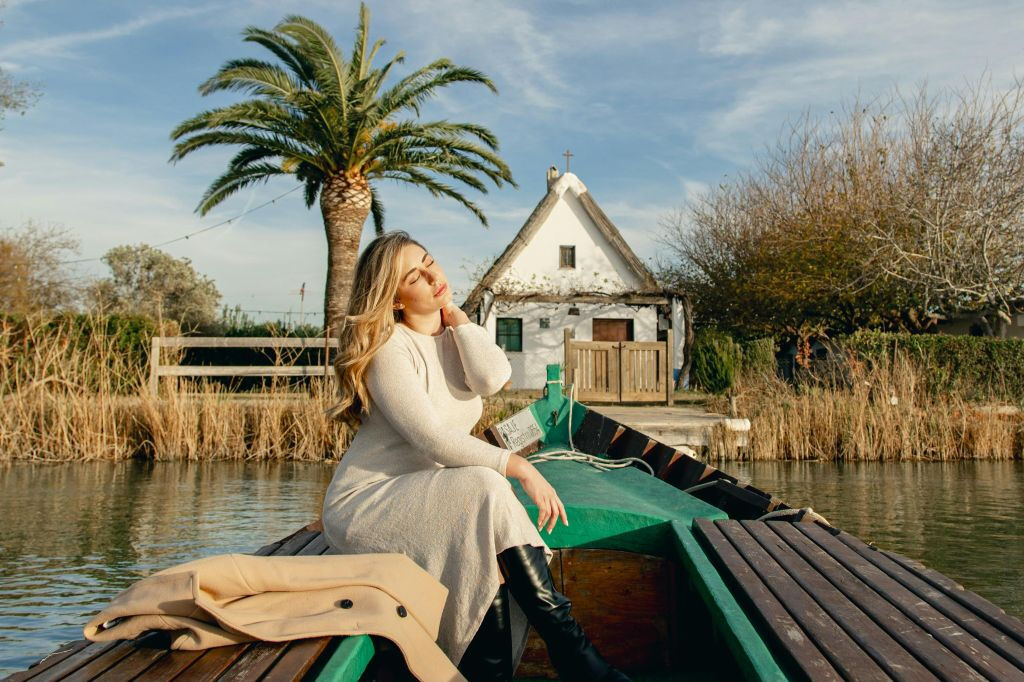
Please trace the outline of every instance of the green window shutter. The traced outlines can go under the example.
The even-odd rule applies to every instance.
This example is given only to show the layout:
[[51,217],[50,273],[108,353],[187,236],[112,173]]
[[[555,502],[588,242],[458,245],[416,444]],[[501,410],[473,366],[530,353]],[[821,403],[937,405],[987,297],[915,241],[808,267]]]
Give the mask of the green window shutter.
[[522,351],[522,318],[497,318],[496,323],[496,342],[503,350],[510,351]]

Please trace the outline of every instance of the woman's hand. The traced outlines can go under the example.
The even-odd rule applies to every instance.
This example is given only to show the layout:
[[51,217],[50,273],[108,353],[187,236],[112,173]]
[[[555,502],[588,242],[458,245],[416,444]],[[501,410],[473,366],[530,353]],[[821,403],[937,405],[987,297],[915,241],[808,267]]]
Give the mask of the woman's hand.
[[441,308],[442,322],[443,326],[450,326],[454,327],[469,322],[467,314],[453,302],[450,302]]
[[566,511],[554,488],[550,485],[533,464],[521,456],[512,454],[506,467],[506,473],[518,479],[524,490],[534,502],[538,509],[538,531],[548,522],[547,532],[551,533],[560,516],[564,525],[568,526]]

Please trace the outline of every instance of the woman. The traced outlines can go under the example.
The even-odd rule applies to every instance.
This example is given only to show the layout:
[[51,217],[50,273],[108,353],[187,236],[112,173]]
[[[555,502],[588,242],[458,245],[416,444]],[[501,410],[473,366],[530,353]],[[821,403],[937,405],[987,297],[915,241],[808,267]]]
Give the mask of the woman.
[[[335,472],[323,505],[324,535],[334,550],[347,553],[404,552],[449,589],[438,636],[438,644],[469,680],[509,680],[523,653],[529,621],[545,641],[553,664],[563,679],[607,682],[629,680],[598,654],[570,613],[570,600],[553,589],[548,564],[553,555],[538,531],[546,524],[549,534],[559,518],[568,526],[565,509],[554,489],[527,459],[469,435],[482,413],[481,395],[494,394],[512,375],[508,360],[486,331],[454,305],[445,273],[426,250],[404,231],[392,231],[373,240],[358,258],[352,295],[335,362],[340,400],[328,413],[360,427]],[[539,510],[536,528],[505,477],[516,477]]]

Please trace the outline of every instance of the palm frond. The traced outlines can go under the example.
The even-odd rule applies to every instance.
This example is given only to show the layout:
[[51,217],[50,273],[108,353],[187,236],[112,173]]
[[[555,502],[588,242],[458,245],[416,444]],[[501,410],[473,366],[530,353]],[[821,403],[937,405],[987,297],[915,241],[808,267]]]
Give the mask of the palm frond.
[[315,68],[306,55],[284,36],[275,32],[253,26],[249,26],[243,32],[245,41],[257,43],[270,51],[289,67],[304,85],[308,87],[315,87]]
[[220,91],[241,91],[263,96],[287,98],[302,88],[285,70],[278,66],[261,60],[247,58],[243,59],[230,60],[213,76],[199,86],[199,92],[204,96]]
[[484,226],[488,225],[486,217],[479,207],[456,190],[442,182],[431,177],[425,173],[415,169],[405,169],[382,173],[381,176],[425,188],[435,197],[444,196],[451,198],[462,204],[476,216]]
[[265,182],[272,177],[285,174],[279,167],[271,164],[256,164],[240,169],[230,169],[212,182],[204,194],[196,210],[202,215],[206,215],[211,209],[229,197],[245,187],[258,182]]
[[[248,132],[216,130],[204,133],[198,133],[186,138],[175,145],[170,160],[174,163],[193,151],[210,146],[228,144],[238,144],[262,147],[273,151],[283,157],[292,157],[300,159],[318,167],[329,164],[329,160],[311,150],[305,148],[282,136],[273,134],[259,134]],[[329,172],[336,169],[327,167],[322,170]]]
[[298,15],[289,15],[274,28],[277,32],[292,37],[303,51],[310,55],[321,91],[337,99],[342,111],[342,120],[347,119],[348,95],[350,85],[346,65],[334,40],[321,26],[306,18]]
[[385,216],[383,203],[380,201],[376,190],[371,185],[371,213],[373,220],[375,229],[375,233],[378,237],[384,233],[384,220]]

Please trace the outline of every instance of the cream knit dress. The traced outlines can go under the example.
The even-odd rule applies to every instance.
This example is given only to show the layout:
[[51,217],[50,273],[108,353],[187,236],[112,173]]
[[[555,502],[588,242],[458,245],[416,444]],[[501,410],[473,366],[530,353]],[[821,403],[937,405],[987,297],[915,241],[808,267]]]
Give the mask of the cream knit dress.
[[[401,552],[407,555],[450,590],[441,618],[438,645],[455,664],[459,664],[500,584],[496,554],[512,546],[528,544],[543,548],[549,562],[553,555],[504,475],[511,452],[469,435],[482,413],[482,396],[496,393],[512,375],[508,359],[483,327],[468,321],[434,336],[419,333],[400,323],[371,360],[365,376],[372,406],[338,465],[326,493],[323,510],[324,535],[333,550],[340,553]],[[512,654],[517,667],[528,635],[528,624],[520,606],[511,598]]]

